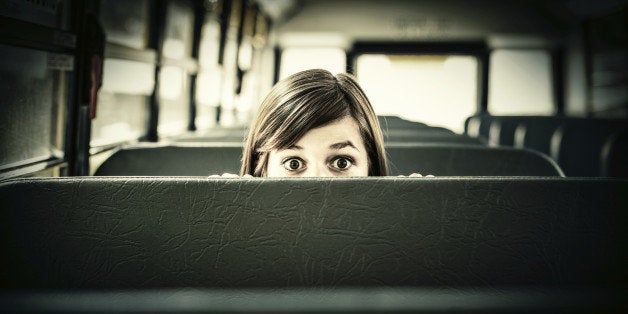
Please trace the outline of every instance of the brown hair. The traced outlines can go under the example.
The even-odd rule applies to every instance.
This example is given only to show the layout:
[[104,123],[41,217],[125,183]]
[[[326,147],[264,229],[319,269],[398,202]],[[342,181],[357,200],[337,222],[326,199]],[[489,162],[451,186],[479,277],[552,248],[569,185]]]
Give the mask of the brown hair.
[[366,148],[369,164],[369,176],[387,176],[386,159],[383,137],[378,120],[366,95],[351,75],[345,74],[332,75],[328,70],[314,69],[297,73],[277,83],[271,90],[260,106],[256,117],[252,124],[244,147],[242,164],[240,175],[266,176],[266,171],[269,152],[275,149],[284,149],[293,145],[310,130],[315,128],[320,127],[347,116],[354,118],[357,123]]

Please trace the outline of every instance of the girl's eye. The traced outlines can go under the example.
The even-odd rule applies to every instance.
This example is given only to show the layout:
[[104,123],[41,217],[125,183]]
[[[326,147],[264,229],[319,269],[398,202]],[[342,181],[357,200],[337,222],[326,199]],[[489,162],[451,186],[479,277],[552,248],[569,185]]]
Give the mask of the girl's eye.
[[349,158],[343,157],[338,157],[332,161],[332,167],[333,167],[340,170],[346,170],[350,167],[352,166],[352,162]]
[[292,171],[296,171],[301,169],[303,166],[303,161],[299,160],[301,159],[294,158],[290,158],[292,159],[285,160],[283,164],[286,170]]

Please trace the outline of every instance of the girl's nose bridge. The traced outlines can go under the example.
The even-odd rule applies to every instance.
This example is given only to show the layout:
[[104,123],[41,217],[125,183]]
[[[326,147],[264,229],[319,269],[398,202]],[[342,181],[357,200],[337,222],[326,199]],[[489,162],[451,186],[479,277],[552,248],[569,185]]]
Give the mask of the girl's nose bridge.
[[328,177],[333,176],[330,172],[325,165],[315,164],[311,166],[310,166],[309,170],[307,174],[308,176],[313,177]]

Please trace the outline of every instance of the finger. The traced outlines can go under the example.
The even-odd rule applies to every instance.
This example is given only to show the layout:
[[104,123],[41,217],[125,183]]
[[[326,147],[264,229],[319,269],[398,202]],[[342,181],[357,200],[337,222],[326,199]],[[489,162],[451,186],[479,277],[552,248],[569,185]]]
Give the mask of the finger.
[[422,177],[422,175],[418,173],[413,173],[408,176],[410,177]]

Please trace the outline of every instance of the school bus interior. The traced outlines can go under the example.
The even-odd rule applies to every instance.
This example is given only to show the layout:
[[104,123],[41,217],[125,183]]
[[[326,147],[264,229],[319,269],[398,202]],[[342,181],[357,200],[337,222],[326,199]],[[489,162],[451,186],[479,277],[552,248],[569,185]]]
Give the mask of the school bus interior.
[[[0,0],[0,312],[15,313],[548,313],[628,313],[628,2],[624,0],[389,0]],[[240,172],[244,142],[260,102],[277,81],[311,67],[353,74],[368,96],[382,128],[388,161],[389,177],[347,178],[216,178],[209,175]],[[401,177],[417,172],[435,177]]]

